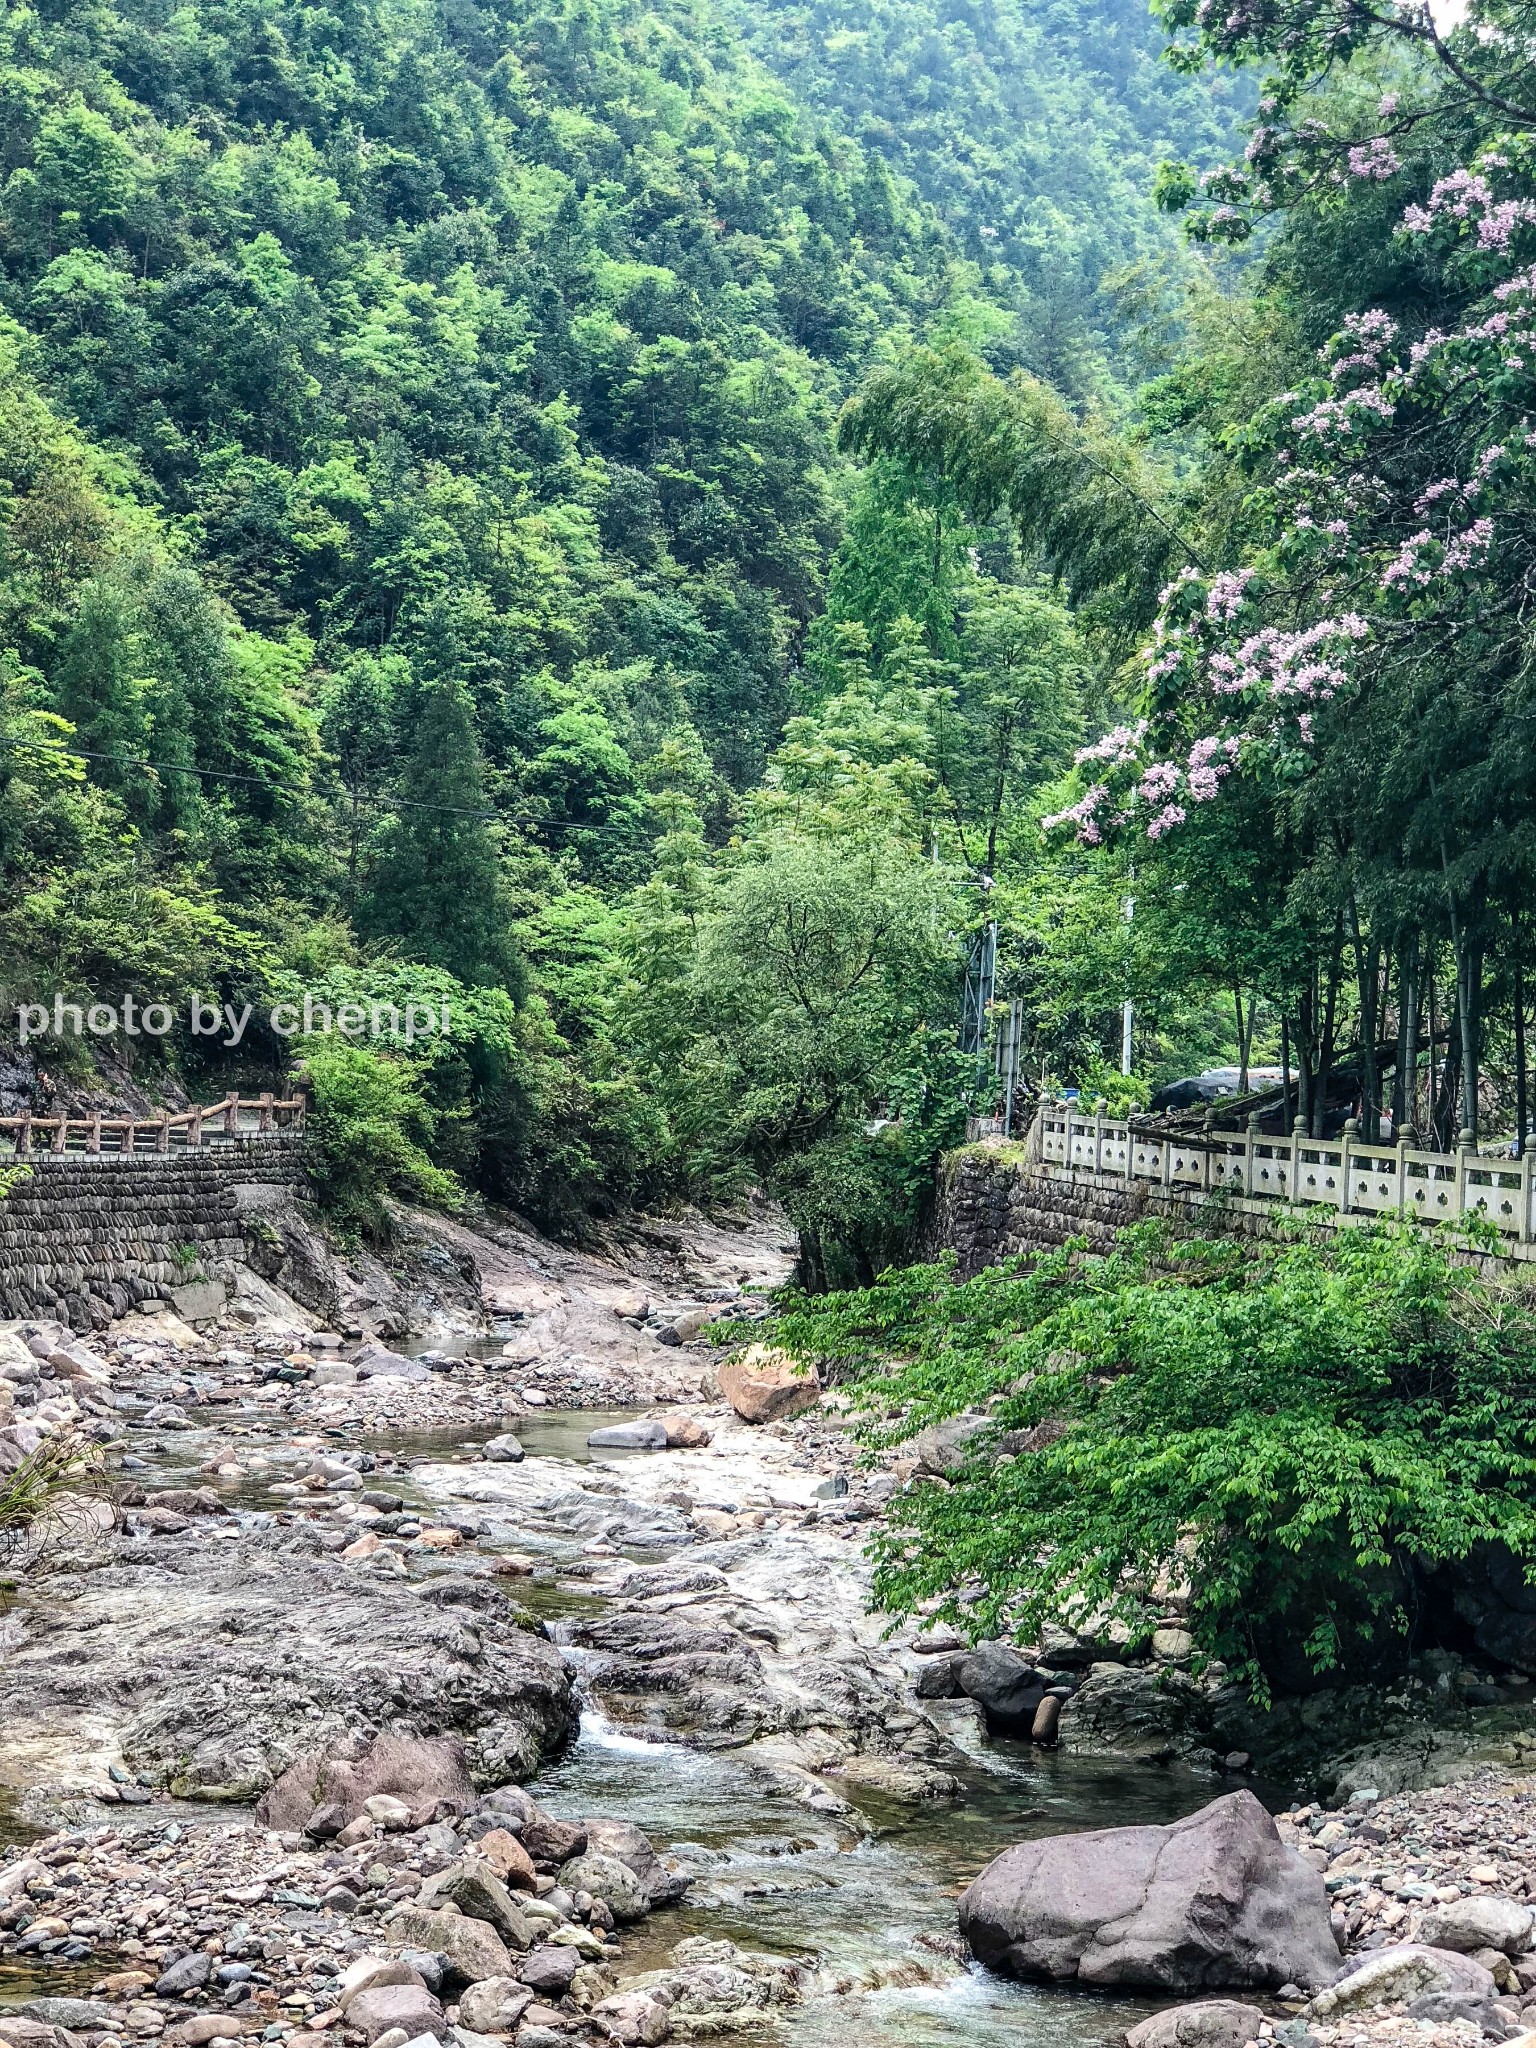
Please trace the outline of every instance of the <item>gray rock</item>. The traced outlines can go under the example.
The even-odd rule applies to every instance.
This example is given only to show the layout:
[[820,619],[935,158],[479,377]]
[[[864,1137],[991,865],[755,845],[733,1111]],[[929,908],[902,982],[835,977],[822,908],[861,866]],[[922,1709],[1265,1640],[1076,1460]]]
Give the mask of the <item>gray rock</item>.
[[[329,1558],[291,1546],[287,1531],[243,1517],[216,1543],[189,1534],[155,1544],[163,1563],[143,1545],[113,1568],[85,1573],[77,1596],[51,1615],[49,1630],[4,1667],[2,1719],[74,1727],[86,1698],[104,1703],[125,1764],[183,1797],[255,1802],[304,1755],[352,1756],[358,1724],[419,1726],[460,1733],[474,1778],[488,1784],[529,1775],[576,1730],[571,1682],[559,1649],[538,1634],[512,1626],[470,1632],[462,1609],[436,1606],[365,1573],[339,1572]],[[301,1828],[316,1802],[310,1796],[279,1828]]]
[[650,1900],[645,1886],[630,1868],[616,1857],[589,1850],[564,1865],[559,1874],[560,1886],[573,1895],[582,1889],[605,1901],[617,1922],[631,1922],[643,1918],[650,1909]]
[[1046,1682],[1030,1661],[1008,1645],[992,1641],[980,1643],[971,1654],[958,1661],[955,1674],[960,1691],[983,1708],[991,1732],[1005,1734],[1028,1733],[1036,1711],[1046,1691]]
[[590,1433],[586,1440],[589,1448],[621,1448],[645,1450],[660,1450],[668,1447],[667,1429],[664,1421],[657,1419],[636,1421],[600,1428]]
[[222,1281],[202,1279],[169,1289],[169,1298],[176,1313],[187,1322],[208,1320],[218,1315],[227,1301],[227,1289]]
[[925,1657],[913,1687],[918,1698],[925,1699],[955,1698],[961,1691],[959,1675],[960,1668],[965,1658],[953,1655]]
[[911,1449],[917,1460],[918,1470],[931,1476],[947,1477],[958,1471],[964,1462],[967,1447],[973,1439],[990,1426],[990,1417],[980,1414],[960,1414],[924,1429],[912,1440]]
[[518,1979],[544,1999],[556,2003],[566,1993],[582,1959],[575,1949],[563,1946],[540,1945],[524,1958],[518,1969]]
[[[388,1987],[403,1986],[429,1990],[435,1996],[441,1986],[426,1977],[415,1966],[419,1958],[409,1953],[395,1959],[384,1958],[372,1961],[351,1990],[339,1992],[337,2001],[343,2013],[348,2012],[353,2002],[365,1992]],[[232,1966],[244,1970],[249,1976],[249,1965]],[[434,1968],[440,1970],[434,1957]]]
[[1381,2001],[1410,2001],[1429,1993],[1469,1994],[1480,2001],[1492,2000],[1497,1990],[1491,1973],[1469,1956],[1416,1943],[1402,1943],[1371,1951],[1346,1963],[1331,1986],[1313,1998],[1311,2013],[1318,2018],[1366,2010]]
[[492,1925],[507,1943],[521,1951],[529,1947],[532,1938],[528,1926],[508,1889],[484,1863],[460,1863],[431,1879],[421,1888],[420,1903],[437,1905],[450,1900],[459,1910],[460,1914]]
[[255,1817],[260,1824],[281,1831],[304,1831],[323,1837],[333,1835],[363,1814],[368,1798],[390,1795],[412,1810],[446,1805],[467,1814],[477,1799],[469,1775],[464,1745],[455,1737],[416,1738],[379,1735],[357,1759],[311,1753],[295,1762],[259,1801]]
[[1218,1988],[1276,1988],[1288,1982],[1318,1987],[1337,1974],[1338,1955],[1323,1878],[1280,1842],[1273,1820],[1251,1793],[1239,1790],[1167,1827],[1131,1827],[1052,1837],[1016,1845],[990,1863],[959,1900],[960,1929],[980,1961],[988,1966],[1026,1979],[1149,1987],[1181,1993]]
[[357,1362],[357,1373],[361,1380],[386,1377],[411,1382],[424,1382],[431,1378],[430,1368],[419,1361],[386,1349],[380,1349],[363,1355]]
[[207,1983],[212,1969],[212,1958],[208,1953],[198,1950],[183,1956],[166,1969],[156,1981],[154,1989],[156,1997],[175,1997],[186,1991],[199,1989]]
[[1095,1664],[1061,1711],[1059,1733],[1063,1745],[1074,1751],[1155,1760],[1169,1758],[1187,1741],[1193,1713],[1202,1696],[1183,1674],[1109,1663]]
[[590,1816],[581,1823],[586,1828],[589,1852],[613,1858],[627,1867],[643,1886],[651,1907],[675,1903],[685,1895],[692,1881],[689,1876],[666,1869],[649,1839],[637,1826],[625,1821]]
[[509,2033],[515,2028],[527,2006],[533,2002],[535,1994],[528,1984],[509,1977],[487,1979],[470,1985],[461,1996],[458,2007],[461,2025],[478,2033],[490,2034]]
[[1481,1999],[1472,1993],[1436,1992],[1423,1995],[1407,2004],[1407,2016],[1411,2019],[1429,2021],[1438,2026],[1449,2025],[1457,2021],[1470,2021],[1479,2028],[1484,2036],[1497,2042],[1527,2037],[1521,2022],[1515,2020],[1492,1999]]
[[405,1949],[399,1960],[406,1969],[414,1971],[433,1995],[440,1997],[444,1988],[445,1971],[443,1958],[435,1952],[416,1949]]
[[601,2000],[593,2008],[594,2017],[601,2022],[610,2040],[627,2048],[649,2048],[670,2038],[672,2029],[670,2008],[664,1999],[647,1990],[628,1990]]
[[1485,1948],[1499,1950],[1510,1956],[1525,1954],[1532,1946],[1533,1915],[1530,1907],[1505,1897],[1477,1894],[1431,1908],[1420,1922],[1419,1940],[1427,1946],[1469,1954]]
[[1178,2007],[1155,2015],[1130,2029],[1125,2036],[1126,2048],[1245,2048],[1245,2044],[1257,2038],[1264,2015],[1259,2008],[1231,2001],[1216,2000]]
[[398,2027],[410,2037],[428,2033],[440,2041],[446,2035],[447,2026],[438,2000],[419,1983],[374,1984],[350,2000],[346,2008],[347,2028],[362,2032],[369,2044]]
[[483,1447],[485,1456],[493,1462],[522,1462],[526,1455],[523,1445],[513,1433],[503,1433],[485,1442]]
[[[46,1996],[25,2000],[18,2009],[28,2017],[46,2024],[74,2031],[92,2031],[109,2030],[120,2017],[120,2009],[100,2001],[63,1996]],[[0,2014],[0,2033],[4,2027],[4,2016]]]
[[494,1816],[495,1823],[517,1835],[526,1824],[548,1818],[542,1808],[521,1786],[513,1784],[495,1788],[482,1797],[478,1809],[480,1813]]
[[387,1923],[388,1933],[401,1944],[433,1950],[445,1959],[449,1982],[464,1985],[513,1975],[513,1961],[499,1933],[487,1922],[450,1911],[407,1907],[396,1912]]

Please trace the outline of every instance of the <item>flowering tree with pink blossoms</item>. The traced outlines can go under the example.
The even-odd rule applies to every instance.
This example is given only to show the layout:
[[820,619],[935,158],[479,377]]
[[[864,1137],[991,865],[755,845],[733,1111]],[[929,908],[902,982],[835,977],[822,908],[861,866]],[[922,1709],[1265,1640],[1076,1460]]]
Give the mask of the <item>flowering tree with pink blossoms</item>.
[[[1378,987],[1381,957],[1428,902],[1446,918],[1456,963],[1464,1122],[1476,1124],[1480,970],[1487,906],[1515,855],[1508,828],[1530,816],[1532,747],[1525,731],[1536,589],[1536,201],[1530,196],[1536,140],[1502,136],[1403,209],[1397,233],[1434,265],[1456,318],[1410,330],[1382,308],[1351,314],[1321,352],[1313,377],[1273,399],[1241,433],[1241,456],[1255,479],[1249,510],[1260,542],[1241,566],[1211,572],[1186,565],[1165,585],[1144,663],[1144,714],[1079,752],[1080,795],[1045,820],[1089,845],[1139,837],[1146,857],[1186,839],[1186,863],[1205,864],[1210,851],[1199,821],[1245,783],[1271,816],[1274,842],[1314,883],[1321,862],[1339,882],[1340,939]],[[1376,1018],[1362,981],[1366,1064],[1374,1058]],[[1316,1020],[1297,1016],[1304,1051]]]
[[1245,362],[1221,335],[1144,392],[1138,428],[1114,433],[1091,410],[1076,416],[1024,375],[996,378],[952,348],[877,373],[844,418],[844,444],[862,455],[894,454],[934,470],[976,518],[1009,515],[1025,558],[1061,580],[1102,655],[1113,710],[1046,818],[1048,841],[1134,882],[1138,918],[1156,924],[1173,975],[1259,992],[1277,1015],[1310,1125],[1341,1114],[1335,1069],[1347,1067],[1368,1134],[1386,1109],[1444,1146],[1492,1112],[1526,1132],[1525,997],[1536,857],[1536,70],[1527,60],[1536,0],[1477,0],[1454,30],[1412,3],[1387,10],[1356,0],[1165,0],[1180,62],[1262,62],[1270,68],[1246,161],[1199,180],[1168,166],[1161,197],[1187,213],[1197,243],[1241,242],[1269,219],[1239,301],[1270,358]]

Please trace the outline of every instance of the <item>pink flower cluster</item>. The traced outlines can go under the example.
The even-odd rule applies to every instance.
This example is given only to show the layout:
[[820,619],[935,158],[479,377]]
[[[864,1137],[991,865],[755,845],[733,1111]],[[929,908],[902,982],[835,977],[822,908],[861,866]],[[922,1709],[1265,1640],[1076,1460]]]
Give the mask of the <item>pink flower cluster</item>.
[[1369,631],[1366,621],[1355,612],[1319,620],[1307,628],[1290,633],[1268,626],[1244,641],[1233,653],[1214,652],[1207,663],[1213,695],[1234,696],[1251,692],[1271,702],[1299,697],[1328,701],[1350,684],[1346,655],[1351,644],[1365,639]]
[[1436,182],[1426,206],[1411,205],[1404,213],[1402,225],[1406,233],[1428,235],[1441,224],[1475,226],[1478,247],[1486,251],[1508,251],[1517,227],[1536,223],[1536,206],[1526,199],[1497,200],[1485,176],[1463,167]]
[[1187,785],[1190,796],[1197,802],[1211,801],[1217,795],[1220,782],[1230,772],[1238,756],[1240,742],[1236,736],[1207,736],[1196,741],[1189,754],[1187,765]]
[[1322,399],[1307,413],[1294,416],[1290,424],[1299,436],[1322,443],[1337,445],[1351,436],[1358,427],[1372,428],[1393,421],[1395,408],[1378,385],[1364,385],[1338,399]]
[[[1379,377],[1382,367],[1382,358],[1395,342],[1398,334],[1397,323],[1381,309],[1374,309],[1364,313],[1347,316],[1341,334],[1321,352],[1325,360],[1334,355],[1329,371],[1336,382],[1357,368]],[[1345,349],[1353,349],[1350,353],[1333,353]]]
[[1076,751],[1074,758],[1078,766],[1090,762],[1102,762],[1114,765],[1125,765],[1133,760],[1147,729],[1147,720],[1142,720],[1131,726],[1119,725],[1093,743]]
[[1247,587],[1257,572],[1250,566],[1232,572],[1219,572],[1212,580],[1206,599],[1206,612],[1211,621],[1230,623],[1246,600]]
[[1400,159],[1384,137],[1376,136],[1368,144],[1353,146],[1348,153],[1347,162],[1350,175],[1359,179],[1384,181],[1395,175],[1401,168]]
[[1423,529],[1403,542],[1396,556],[1380,574],[1382,589],[1428,588],[1439,581],[1478,565],[1486,556],[1493,537],[1493,521],[1483,516],[1444,544]]
[[1103,831],[1099,815],[1110,793],[1106,785],[1093,785],[1077,803],[1041,819],[1041,829],[1047,832],[1069,823],[1076,825],[1079,842],[1095,847],[1102,843]]

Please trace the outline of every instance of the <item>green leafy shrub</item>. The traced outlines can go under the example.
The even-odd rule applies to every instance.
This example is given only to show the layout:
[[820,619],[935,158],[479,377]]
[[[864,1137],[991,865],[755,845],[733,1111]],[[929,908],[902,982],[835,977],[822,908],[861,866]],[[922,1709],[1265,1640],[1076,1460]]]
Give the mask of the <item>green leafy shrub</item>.
[[886,1274],[872,1289],[789,1304],[778,1341],[850,1382],[872,1443],[897,1444],[943,1418],[981,1409],[990,1417],[952,1483],[917,1485],[897,1498],[889,1528],[877,1541],[876,1598],[890,1612],[910,1612],[930,1601],[973,1634],[1032,1638],[1047,1620],[1079,1626],[1117,1616],[1144,1638],[1176,1582],[1189,1581],[1195,1644],[1266,1698],[1271,1687],[1402,1654],[1427,1575],[1492,1540],[1536,1567],[1536,1314],[1460,1266],[1434,1237],[1396,1226],[1349,1228],[1278,1246],[1167,1240],[1156,1226],[1137,1226],[1108,1258],[1068,1251],[1019,1259],[961,1281],[951,1262]]
[[452,1211],[462,1205],[463,1188],[455,1176],[433,1164],[425,1148],[433,1136],[435,1115],[421,1094],[416,1076],[396,1059],[370,1048],[332,1043],[312,1043],[305,1063],[313,1104],[308,1121],[321,1200],[336,1222],[378,1240],[388,1236],[388,1214],[383,1197],[392,1193]]

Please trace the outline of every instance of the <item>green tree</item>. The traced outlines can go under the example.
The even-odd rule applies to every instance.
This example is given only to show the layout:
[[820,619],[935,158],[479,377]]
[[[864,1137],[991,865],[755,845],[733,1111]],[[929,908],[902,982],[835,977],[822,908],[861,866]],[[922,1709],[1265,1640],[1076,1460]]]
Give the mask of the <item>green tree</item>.
[[1528,1311],[1498,1299],[1444,1247],[1415,1229],[1353,1228],[1258,1252],[1252,1243],[1176,1242],[1143,1225],[1106,1258],[1077,1249],[1010,1262],[962,1283],[949,1264],[887,1275],[872,1290],[794,1305],[776,1332],[789,1349],[848,1378],[875,1443],[903,1442],[932,1422],[967,1411],[987,1416],[950,1485],[909,1488],[877,1546],[876,1596],[889,1611],[939,1613],[973,1635],[1035,1640],[1047,1621],[1090,1631],[1118,1618],[1136,1641],[1151,1634],[1169,1584],[1190,1588],[1190,1625],[1202,1656],[1220,1660],[1262,1700],[1274,1689],[1306,1689],[1320,1676],[1399,1666],[1424,1623],[1433,1573],[1485,1544],[1503,1545],[1522,1564],[1536,1555],[1536,1402],[1522,1361],[1533,1337]]
[[466,985],[520,987],[523,975],[511,931],[511,913],[499,852],[486,803],[481,758],[468,697],[455,683],[438,683],[425,692],[418,716],[416,741],[404,775],[400,814],[384,830],[371,889],[361,914],[366,929],[398,943],[409,956],[445,969]]

